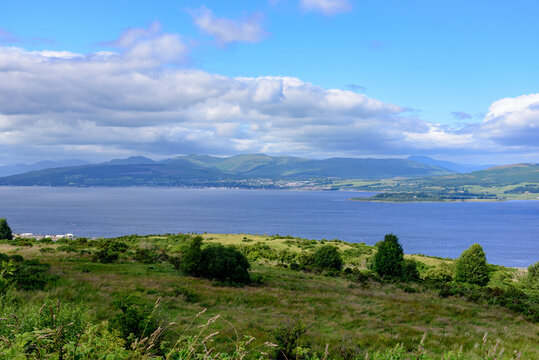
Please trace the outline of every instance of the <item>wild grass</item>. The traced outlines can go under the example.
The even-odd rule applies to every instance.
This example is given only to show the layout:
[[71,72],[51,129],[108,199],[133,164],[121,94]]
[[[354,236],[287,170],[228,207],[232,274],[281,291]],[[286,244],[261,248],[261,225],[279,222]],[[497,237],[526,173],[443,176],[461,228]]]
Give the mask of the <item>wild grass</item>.
[[[52,306],[58,302],[66,309],[64,319],[75,314],[67,309],[80,309],[81,320],[99,327],[117,313],[111,305],[115,294],[126,292],[137,296],[150,306],[160,297],[160,304],[155,314],[167,331],[160,335],[170,351],[179,340],[182,351],[192,348],[180,358],[193,358],[212,349],[211,354],[240,354],[247,341],[249,349],[272,354],[273,349],[263,344],[275,342],[274,334],[286,321],[300,319],[306,329],[298,344],[306,353],[302,358],[323,358],[328,345],[329,358],[343,358],[341,353],[349,351],[362,358],[382,359],[386,351],[395,353],[393,359],[403,359],[417,352],[420,339],[426,334],[421,346],[434,358],[440,358],[487,359],[486,350],[498,343],[496,352],[504,348],[504,358],[514,357],[520,352],[523,359],[539,359],[539,327],[506,308],[478,304],[454,297],[442,298],[434,291],[418,286],[413,292],[397,284],[373,282],[359,283],[345,277],[331,277],[320,274],[294,271],[261,259],[253,264],[252,274],[260,280],[252,285],[240,287],[224,286],[213,281],[184,276],[169,263],[142,264],[123,257],[118,263],[104,264],[92,261],[92,255],[87,253],[58,251],[58,244],[36,245],[30,247],[19,247],[2,244],[0,252],[21,255],[51,264],[50,272],[60,277],[43,291],[26,291],[11,289],[0,298],[0,319],[10,319],[12,315],[27,322],[24,328],[30,331],[38,321],[24,314],[34,314],[45,304]],[[253,244],[260,242],[269,244],[272,248],[297,252],[306,251],[301,245],[310,241],[294,238],[258,235],[204,234],[205,241],[227,244]],[[175,249],[182,244],[172,236],[149,236],[125,240],[133,250],[140,245],[145,248]],[[197,336],[199,328],[193,326],[193,315],[205,310],[196,320],[205,321],[220,316],[207,327],[208,332]],[[339,242],[333,242],[342,252],[370,247]],[[428,258],[434,265],[447,260]],[[219,331],[202,345],[204,337]],[[52,251],[40,252],[43,247],[56,249]],[[92,330],[102,334],[106,327]],[[482,343],[483,335],[488,332],[487,342]]]

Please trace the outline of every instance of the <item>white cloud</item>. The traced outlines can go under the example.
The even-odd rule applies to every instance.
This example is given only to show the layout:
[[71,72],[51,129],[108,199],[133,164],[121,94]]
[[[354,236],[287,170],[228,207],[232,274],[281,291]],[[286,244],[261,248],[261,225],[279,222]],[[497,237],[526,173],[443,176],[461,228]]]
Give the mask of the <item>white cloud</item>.
[[491,139],[503,145],[514,146],[521,146],[525,145],[530,146],[539,147],[539,94],[534,94],[524,95],[513,98],[505,98],[492,103],[481,125],[481,135]]
[[163,33],[155,23],[147,29],[130,29],[111,45],[118,51],[89,54],[74,54],[69,52],[29,51],[14,47],[0,47],[0,164],[26,158],[82,157],[87,159],[135,154],[163,156],[185,153],[231,154],[239,152],[261,152],[316,157],[334,156],[405,155],[427,151],[438,154],[475,151],[486,154],[507,151],[537,155],[539,144],[539,93],[494,102],[482,123],[457,130],[416,118],[403,107],[383,102],[352,91],[323,88],[293,77],[228,77],[197,70],[166,66],[171,63],[181,63],[187,60],[188,50],[177,35]]
[[305,11],[312,11],[321,13],[327,15],[334,15],[350,11],[352,7],[349,0],[300,0],[300,7]]
[[261,15],[257,14],[251,16],[241,21],[215,16],[213,12],[205,6],[201,6],[200,8],[191,12],[195,24],[204,32],[214,37],[222,46],[231,43],[240,42],[255,43],[261,41],[267,34],[263,29],[261,25]]

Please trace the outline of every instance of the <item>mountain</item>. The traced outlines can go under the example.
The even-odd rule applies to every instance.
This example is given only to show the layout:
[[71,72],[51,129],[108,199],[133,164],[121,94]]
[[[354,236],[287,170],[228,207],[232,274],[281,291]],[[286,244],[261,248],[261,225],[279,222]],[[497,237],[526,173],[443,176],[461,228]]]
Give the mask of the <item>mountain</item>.
[[442,176],[437,176],[425,178],[411,179],[406,180],[405,182],[411,184],[426,186],[456,187],[465,185],[492,186],[505,186],[523,183],[539,183],[539,164],[533,163],[516,164],[492,167],[485,170],[476,171],[465,174],[457,174]]
[[462,164],[446,161],[438,160],[431,158],[427,156],[420,156],[414,155],[409,157],[406,159],[410,160],[429,165],[436,166],[450,170],[454,172],[461,173],[465,173],[482,170],[495,166],[496,165],[480,165],[466,164]]
[[41,161],[36,163],[30,164],[22,164],[22,163],[3,165],[5,166],[0,166],[0,176],[6,176],[25,173],[30,171],[34,171],[46,169],[51,168],[56,168],[72,166],[87,165],[91,163],[83,160],[75,159],[65,159],[67,160],[53,161]]
[[161,161],[156,161],[143,157],[132,157],[125,159],[116,159],[105,163],[41,170],[0,178],[0,185],[37,185],[60,186],[222,186],[240,186],[238,182],[260,178],[271,179],[297,180],[333,178],[352,179],[377,179],[399,177],[419,177],[448,174],[452,172],[437,166],[428,165],[405,159],[372,159],[334,158],[322,160],[315,160],[284,156],[270,156],[262,154],[247,154],[223,158],[201,155],[189,155]]

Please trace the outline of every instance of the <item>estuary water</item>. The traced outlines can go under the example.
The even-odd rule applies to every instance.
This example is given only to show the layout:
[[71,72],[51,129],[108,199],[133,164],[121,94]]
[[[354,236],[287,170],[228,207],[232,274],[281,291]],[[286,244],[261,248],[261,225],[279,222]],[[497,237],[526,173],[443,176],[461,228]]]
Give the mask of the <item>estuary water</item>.
[[96,237],[108,237],[132,234],[153,234],[195,232],[270,234],[290,235],[313,239],[339,239],[352,242],[364,242],[372,245],[389,233],[397,234],[406,253],[415,253],[454,258],[473,243],[480,243],[485,249],[489,263],[511,266],[527,266],[539,260],[539,201],[478,202],[456,203],[381,203],[348,201],[351,197],[370,196],[370,193],[260,190],[163,188],[64,188],[42,187],[0,187],[0,218],[5,217],[15,233],[57,234],[72,233],[77,236]]

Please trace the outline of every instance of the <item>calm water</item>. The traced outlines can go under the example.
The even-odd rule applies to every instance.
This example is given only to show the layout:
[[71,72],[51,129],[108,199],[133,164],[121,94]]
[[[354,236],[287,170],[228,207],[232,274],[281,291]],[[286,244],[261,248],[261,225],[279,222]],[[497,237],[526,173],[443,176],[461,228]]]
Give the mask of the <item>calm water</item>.
[[372,244],[382,239],[385,233],[393,232],[398,235],[406,253],[420,253],[445,257],[456,257],[473,243],[479,243],[484,247],[489,262],[510,266],[527,266],[539,260],[539,201],[524,201],[469,203],[376,203],[347,201],[350,196],[362,196],[351,192],[274,191],[256,190],[129,188],[58,188],[36,187],[0,187],[0,217],[6,217],[14,232],[29,232],[43,234],[71,233],[87,237],[188,232],[207,232],[293,235],[313,239],[335,239]]

